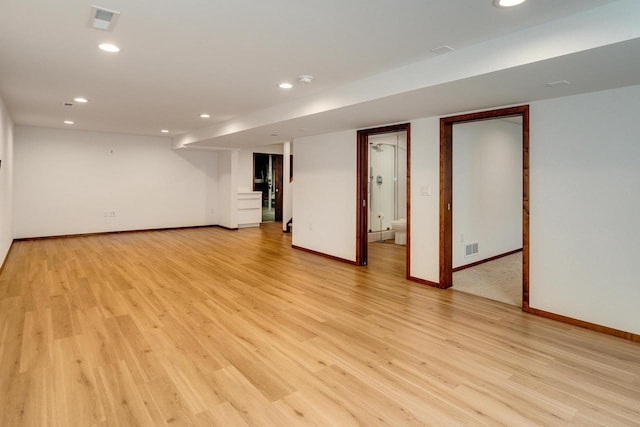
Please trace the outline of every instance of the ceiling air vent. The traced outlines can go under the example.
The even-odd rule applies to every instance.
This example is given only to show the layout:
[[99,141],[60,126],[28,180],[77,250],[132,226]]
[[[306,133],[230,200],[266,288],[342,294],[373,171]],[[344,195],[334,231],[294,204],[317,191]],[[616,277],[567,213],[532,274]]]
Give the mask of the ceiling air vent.
[[119,16],[120,12],[107,9],[97,6],[92,6],[88,25],[92,28],[107,31],[112,31]]
[[566,80],[559,80],[561,81],[556,81],[547,83],[546,85],[552,88],[558,87],[561,86],[565,86],[570,85],[570,82]]
[[446,53],[451,52],[455,49],[450,46],[446,45],[445,45],[434,48],[434,49],[430,50],[434,53],[439,55],[442,54]]

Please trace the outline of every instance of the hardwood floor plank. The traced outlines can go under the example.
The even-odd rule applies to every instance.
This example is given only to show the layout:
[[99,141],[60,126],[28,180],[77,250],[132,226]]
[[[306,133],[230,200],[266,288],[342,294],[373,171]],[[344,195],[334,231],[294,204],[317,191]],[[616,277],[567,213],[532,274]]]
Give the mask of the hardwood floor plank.
[[48,404],[55,406],[61,425],[90,425],[100,422],[105,419],[105,412],[91,365],[83,358],[74,338],[67,338],[55,342],[55,365],[53,369],[53,398]]
[[40,389],[38,380],[42,378],[36,371],[25,373],[16,373],[9,378],[3,385],[8,387],[12,393],[4,393],[1,399],[3,410],[0,414],[0,425],[13,426],[38,426],[41,419],[47,417],[42,414],[39,403],[34,400],[38,395],[33,392]]
[[[269,401],[277,400],[289,394],[295,390],[294,388],[285,378],[288,368],[287,366],[275,366],[258,362],[258,355],[256,351],[252,351],[246,348],[235,346],[227,340],[230,345],[218,344],[220,351],[233,367],[237,370],[257,389],[261,392],[264,398]],[[212,335],[211,339],[214,343],[217,339]]]
[[[164,374],[162,367],[144,335],[138,328],[130,315],[116,316],[113,323],[114,333],[119,333],[122,338],[123,348],[120,357],[128,362],[128,365],[137,383],[147,382]],[[116,326],[118,331],[114,332]]]
[[[188,404],[194,414],[207,410],[212,405],[222,404],[221,393],[207,379],[206,373],[214,372],[209,365],[198,365],[190,357],[189,353],[177,346],[170,336],[157,329],[150,332],[147,337],[155,355],[157,355],[167,376],[175,386]],[[220,364],[228,365],[228,362],[218,359]]]
[[[381,426],[412,425],[420,424],[415,415],[400,404],[396,404],[389,397],[374,390],[368,385],[363,383],[344,370],[336,366],[331,366],[322,370],[317,377],[318,381],[313,383],[314,389],[318,390],[345,409],[362,425],[377,425]],[[439,414],[432,413],[432,422],[436,423]]]
[[168,425],[173,425],[188,426],[196,424],[194,413],[198,411],[189,402],[189,396],[185,397],[178,389],[174,383],[167,376],[159,376],[146,383],[148,393],[162,417],[160,423]]
[[125,362],[122,361],[116,364],[103,366],[97,368],[96,377],[99,393],[107,414],[107,418],[111,424],[116,425],[154,426],[158,417],[150,414],[157,409],[151,405],[149,401],[143,399],[140,388],[136,384]]
[[85,277],[75,277],[71,280],[70,287],[71,306],[76,310],[81,310],[92,307],[96,307],[98,304],[97,300],[89,283],[89,280]]
[[[29,375],[25,373],[20,374],[21,351],[23,344],[23,334],[26,315],[23,302],[21,297],[10,297],[0,300],[0,417],[1,425],[13,425],[8,421],[22,418],[24,414],[23,402],[25,398],[25,388],[21,386],[29,379]],[[46,336],[43,340],[49,340]]]
[[269,401],[245,376],[232,366],[212,373],[210,377],[214,382],[225,398],[245,421],[251,426],[272,425],[282,426],[289,424],[284,416],[278,412],[272,410]]
[[196,423],[193,425],[205,427],[225,427],[229,426],[240,427],[247,427],[249,426],[234,407],[228,402],[224,403],[213,407],[196,415]]
[[282,233],[277,224],[265,224],[259,228],[230,231],[213,227],[49,239],[15,242],[0,276],[0,426],[125,426],[201,425],[206,426],[497,425],[640,425],[640,344],[522,313],[518,308],[455,291],[434,289],[404,280],[405,248],[389,243],[369,245],[369,266],[359,267],[291,249],[291,235]]
[[115,345],[117,341],[111,336],[112,332],[107,326],[106,319],[101,315],[103,314],[99,307],[92,307],[81,311],[78,313],[80,321],[83,325],[83,333],[75,337],[78,347],[82,349],[82,355],[92,367],[96,367],[114,364],[121,358],[118,353],[119,347]]
[[356,416],[333,399],[330,396],[309,387],[305,386],[298,391],[273,404],[276,409],[287,419],[290,425],[327,426],[342,426],[346,427],[363,425],[358,420]]
[[52,354],[53,334],[52,329],[51,310],[48,309],[35,312],[31,311],[26,312],[24,322],[22,347],[20,354],[20,372],[23,373],[30,370],[47,367],[51,367],[53,358]]

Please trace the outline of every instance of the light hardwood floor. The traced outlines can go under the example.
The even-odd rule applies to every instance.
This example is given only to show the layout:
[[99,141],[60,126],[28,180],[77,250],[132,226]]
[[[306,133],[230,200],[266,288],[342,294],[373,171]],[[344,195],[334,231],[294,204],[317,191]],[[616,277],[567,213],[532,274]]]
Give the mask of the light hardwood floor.
[[209,228],[119,234],[16,242],[0,279],[0,426],[258,425],[259,426],[314,425],[327,426],[372,425],[636,425],[640,424],[640,344],[522,313],[518,308],[449,290],[437,290],[403,280],[404,262],[392,245],[370,245],[370,267],[360,268],[289,248],[292,240],[274,225],[237,231]]

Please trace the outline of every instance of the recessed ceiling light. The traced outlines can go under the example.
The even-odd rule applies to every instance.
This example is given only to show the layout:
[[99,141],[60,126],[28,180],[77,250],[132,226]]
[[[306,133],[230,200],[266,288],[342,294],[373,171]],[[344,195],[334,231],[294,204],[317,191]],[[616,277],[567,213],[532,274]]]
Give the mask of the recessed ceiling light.
[[212,117],[209,114],[205,113],[202,114],[200,114],[200,118],[204,118],[204,119]]
[[302,83],[307,84],[311,83],[313,81],[314,77],[310,75],[301,75],[298,77],[298,81]]
[[493,4],[495,7],[502,8],[512,7],[523,3],[527,0],[493,0]]
[[292,84],[287,82],[284,82],[279,84],[279,88],[284,89],[290,89],[294,86]]
[[75,122],[70,120],[65,120],[64,123],[68,125],[72,125],[76,123]]
[[164,133],[169,133],[169,130],[165,129],[162,129],[161,132]]
[[73,99],[75,100],[74,101],[78,102],[79,103],[87,103],[88,101],[89,100],[83,97],[77,97]]
[[116,53],[120,51],[120,49],[118,46],[108,43],[103,43],[98,46],[101,50],[112,53]]

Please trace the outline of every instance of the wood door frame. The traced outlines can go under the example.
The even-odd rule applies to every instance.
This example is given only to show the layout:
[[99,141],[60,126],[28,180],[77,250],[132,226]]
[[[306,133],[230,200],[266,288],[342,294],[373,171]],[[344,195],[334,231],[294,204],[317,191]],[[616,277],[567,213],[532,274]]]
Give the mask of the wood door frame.
[[356,209],[356,265],[361,266],[367,265],[368,261],[368,180],[369,173],[368,166],[369,161],[368,140],[370,135],[375,135],[400,132],[406,132],[407,138],[406,179],[406,211],[407,229],[406,260],[406,277],[410,278],[410,175],[411,131],[411,123],[399,124],[367,129],[357,131],[357,186]]
[[452,183],[453,145],[453,125],[456,124],[518,116],[522,117],[522,158],[523,162],[522,181],[522,232],[523,254],[522,271],[523,295],[522,309],[529,309],[529,257],[530,253],[529,226],[529,105],[512,107],[440,118],[440,266],[440,280],[438,286],[442,289],[452,287],[452,239],[453,187]]
[[275,208],[275,215],[274,222],[283,222],[283,202],[284,160],[284,156],[280,154],[271,154],[273,160],[274,178],[275,199],[276,203]]

